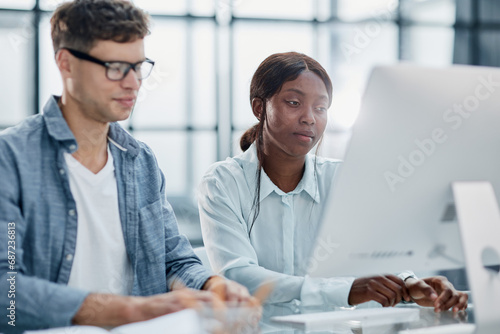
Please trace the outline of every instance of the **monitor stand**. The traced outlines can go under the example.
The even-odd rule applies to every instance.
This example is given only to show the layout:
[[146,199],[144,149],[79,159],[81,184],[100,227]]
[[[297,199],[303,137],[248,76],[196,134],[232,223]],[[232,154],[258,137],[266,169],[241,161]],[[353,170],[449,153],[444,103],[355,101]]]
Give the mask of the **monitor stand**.
[[488,334],[499,333],[500,325],[500,276],[498,269],[500,250],[500,214],[493,188],[489,182],[455,182],[452,186],[457,213],[465,260],[468,282],[473,301],[476,326],[476,334]]

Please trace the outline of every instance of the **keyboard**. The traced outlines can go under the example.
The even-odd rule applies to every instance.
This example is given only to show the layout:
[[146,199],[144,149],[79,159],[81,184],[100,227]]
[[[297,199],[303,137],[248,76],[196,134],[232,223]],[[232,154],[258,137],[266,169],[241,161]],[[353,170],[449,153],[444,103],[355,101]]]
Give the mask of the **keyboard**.
[[315,330],[342,329],[356,325],[373,326],[396,323],[414,322],[420,319],[420,310],[417,308],[373,308],[369,309],[363,309],[347,310],[328,312],[310,313],[281,316],[277,316],[270,318],[274,322],[283,323],[305,330]]

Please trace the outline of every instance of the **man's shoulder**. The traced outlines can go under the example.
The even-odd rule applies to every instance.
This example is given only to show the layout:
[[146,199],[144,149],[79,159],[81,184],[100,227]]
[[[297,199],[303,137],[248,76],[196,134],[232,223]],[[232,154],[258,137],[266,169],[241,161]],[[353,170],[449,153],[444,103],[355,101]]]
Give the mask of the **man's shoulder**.
[[146,143],[140,140],[134,138],[136,144],[138,148],[138,158],[140,162],[140,163],[143,167],[148,166],[147,168],[158,168],[159,170],[159,165],[157,157],[155,153],[151,147]]
[[43,119],[41,114],[37,114],[29,117],[24,120],[18,124],[1,131],[0,132],[0,145],[4,146],[2,145],[21,147],[35,143],[40,142],[40,137],[43,132],[44,128],[44,124]]
[[110,123],[110,135],[109,137],[113,143],[115,145],[121,150],[125,151],[129,149],[137,150],[137,155],[150,157],[154,157],[154,153],[150,147],[146,143],[141,141],[137,139],[130,133],[118,123]]

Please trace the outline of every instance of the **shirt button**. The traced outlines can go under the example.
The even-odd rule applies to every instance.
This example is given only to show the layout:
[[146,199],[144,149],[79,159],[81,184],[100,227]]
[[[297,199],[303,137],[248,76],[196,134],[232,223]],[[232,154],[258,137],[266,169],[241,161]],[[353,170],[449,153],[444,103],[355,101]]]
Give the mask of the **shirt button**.
[[70,209],[68,212],[68,213],[70,216],[74,216],[75,214],[75,210],[74,209]]
[[73,257],[73,255],[71,254],[67,254],[66,257],[67,262],[68,261],[72,261]]
[[64,169],[60,169],[59,171],[60,175],[64,175],[65,173]]
[[73,144],[69,146],[70,151],[71,150],[75,150],[76,149],[76,145]]

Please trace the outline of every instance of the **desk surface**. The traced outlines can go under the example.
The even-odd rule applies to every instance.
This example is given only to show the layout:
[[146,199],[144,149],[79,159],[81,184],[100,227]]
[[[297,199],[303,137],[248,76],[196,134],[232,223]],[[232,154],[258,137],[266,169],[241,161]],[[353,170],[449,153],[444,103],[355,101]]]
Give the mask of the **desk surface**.
[[326,330],[318,331],[305,331],[301,329],[297,329],[290,325],[280,324],[269,319],[274,316],[325,311],[332,311],[332,308],[302,308],[295,303],[282,305],[268,305],[264,307],[264,313],[260,325],[260,333],[287,334],[316,333],[339,333],[346,334],[350,333],[357,334],[388,334],[397,333],[402,330],[421,328],[460,323],[474,323],[473,310],[473,306],[469,305],[468,309],[464,312],[454,313],[450,311],[439,313],[435,313],[432,308],[424,308],[414,305],[402,305],[397,307],[405,307],[418,308],[420,311],[420,319],[416,321],[404,323],[395,323],[383,325],[366,327],[353,325],[348,331],[330,331]]
[[[390,323],[376,326],[368,326],[361,324],[351,324],[349,328],[343,326],[342,330],[329,330],[313,331],[294,328],[290,325],[273,322],[270,318],[274,316],[280,316],[304,313],[325,312],[335,310],[331,308],[304,308],[295,303],[268,305],[264,306],[263,315],[260,321],[254,317],[255,312],[246,313],[245,309],[234,308],[236,317],[214,317],[208,309],[202,312],[186,311],[140,323],[122,326],[116,333],[140,334],[149,333],[164,333],[165,328],[168,328],[167,332],[178,330],[185,333],[199,334],[201,327],[210,333],[239,334],[294,334],[309,333],[324,334],[328,333],[345,334],[392,334],[407,329],[413,329],[460,323],[473,323],[473,311],[471,307],[465,312],[455,314],[450,311],[439,313],[435,313],[432,308],[423,308],[411,305],[402,305],[397,307],[409,307],[419,309],[420,316],[418,320],[411,322]],[[34,331],[29,334],[66,334],[70,333],[81,334],[110,333],[97,327],[80,327],[76,328],[64,327],[39,332]],[[226,321],[213,321],[216,319],[223,319]],[[191,321],[195,326],[187,326]],[[228,310],[223,314],[228,315]],[[182,331],[180,327],[185,329]]]

